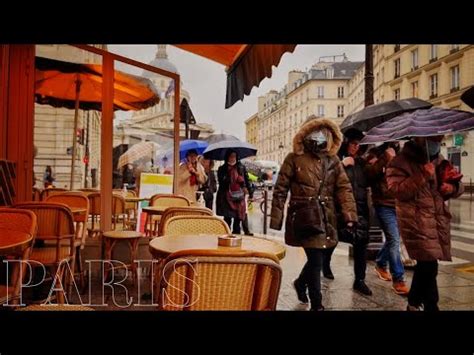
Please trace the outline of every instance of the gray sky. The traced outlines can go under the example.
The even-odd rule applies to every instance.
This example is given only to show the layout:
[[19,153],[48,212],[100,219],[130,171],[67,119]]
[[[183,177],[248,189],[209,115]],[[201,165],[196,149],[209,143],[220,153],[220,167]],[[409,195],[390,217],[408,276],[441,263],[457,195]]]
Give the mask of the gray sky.
[[[224,66],[170,45],[167,47],[168,59],[177,67],[182,79],[184,89],[188,91],[191,97],[190,106],[198,122],[211,123],[217,133],[233,134],[240,138],[245,140],[245,128],[244,121],[257,111],[257,98],[272,89],[281,90],[287,81],[288,72],[293,69],[305,70],[317,62],[320,56],[337,55],[345,53],[350,61],[364,61],[365,50],[363,45],[298,45],[293,53],[284,54],[277,68],[273,67],[273,74],[271,78],[266,78],[261,82],[259,87],[254,87],[250,95],[235,104],[230,109],[225,109],[226,74]],[[108,45],[109,51],[147,63],[154,59],[157,49],[156,45]],[[119,64],[116,68],[135,74],[140,74],[142,70]],[[117,116],[121,118],[127,117],[130,113],[122,113]]]

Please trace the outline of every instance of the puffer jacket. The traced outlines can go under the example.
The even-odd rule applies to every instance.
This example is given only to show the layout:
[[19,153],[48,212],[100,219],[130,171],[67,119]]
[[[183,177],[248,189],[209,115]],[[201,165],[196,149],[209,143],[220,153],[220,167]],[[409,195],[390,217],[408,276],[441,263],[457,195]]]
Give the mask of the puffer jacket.
[[395,199],[393,195],[388,188],[386,177],[386,168],[389,163],[389,159],[388,154],[384,152],[385,153],[380,154],[375,162],[371,164],[366,164],[365,169],[365,173],[372,192],[372,199],[373,205],[378,206],[382,206],[395,208]]
[[[410,258],[421,261],[431,261],[438,260],[451,261],[450,230],[451,215],[445,202],[448,197],[456,197],[462,194],[464,188],[461,182],[456,184],[454,193],[450,196],[442,196],[439,191],[439,184],[435,175],[430,179],[424,171],[423,166],[428,160],[424,149],[409,141],[404,146],[401,154],[394,158],[389,165],[387,171],[388,188],[394,195],[396,199],[396,210],[400,233]],[[436,167],[444,160],[441,156],[432,162]]]
[[[340,205],[343,218],[347,222],[357,222],[356,204],[353,196],[351,184],[337,155],[340,146],[342,142],[342,134],[336,123],[330,119],[316,118],[309,121],[303,125],[293,139],[293,152],[287,155],[281,167],[273,194],[270,228],[280,230],[283,224],[285,208],[288,192],[290,192],[290,199],[287,216],[291,216],[294,211],[317,197],[321,185],[321,198],[324,202],[323,206],[326,217],[325,227],[326,233],[312,236],[306,238],[296,235],[290,218],[286,217],[285,240],[288,245],[320,249],[334,247],[337,243],[337,227],[336,204]],[[305,150],[303,143],[304,138],[310,133],[321,128],[325,128],[332,134],[332,144],[328,146],[328,152],[316,155]],[[325,175],[323,178],[323,162],[325,166]]]

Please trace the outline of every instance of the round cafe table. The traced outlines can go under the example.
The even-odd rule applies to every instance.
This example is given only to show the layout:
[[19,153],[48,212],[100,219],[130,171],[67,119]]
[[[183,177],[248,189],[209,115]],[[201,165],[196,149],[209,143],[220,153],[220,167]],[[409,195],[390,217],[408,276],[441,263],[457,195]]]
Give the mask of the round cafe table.
[[284,258],[286,253],[286,249],[284,245],[275,241],[258,237],[242,236],[242,245],[239,247],[226,247],[218,245],[218,235],[192,235],[170,236],[165,235],[151,240],[149,244],[149,249],[154,258],[163,259],[175,252],[188,249],[222,250],[231,251],[249,251],[266,253],[275,255],[280,260]]
[[27,233],[0,228],[0,255],[8,255],[15,252],[22,251],[28,247],[29,247],[30,243],[33,238],[33,236]]

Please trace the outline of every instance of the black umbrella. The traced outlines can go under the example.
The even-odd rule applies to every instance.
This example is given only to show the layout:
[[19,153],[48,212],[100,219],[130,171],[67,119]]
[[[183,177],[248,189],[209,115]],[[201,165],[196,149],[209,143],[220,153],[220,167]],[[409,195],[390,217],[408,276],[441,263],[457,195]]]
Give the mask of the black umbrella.
[[209,145],[203,154],[205,159],[220,160],[225,160],[225,156],[228,150],[233,150],[237,152],[239,158],[242,159],[247,158],[245,157],[255,156],[258,150],[252,145],[248,143],[237,140],[226,140]]
[[355,113],[348,116],[341,124],[341,130],[344,132],[351,128],[355,128],[363,132],[367,131],[374,127],[399,115],[406,112],[411,112],[420,109],[427,109],[433,106],[431,103],[426,101],[415,98],[411,98],[409,99],[388,101],[383,103],[369,106]]
[[409,113],[405,113],[375,127],[368,131],[365,137],[361,140],[360,144],[374,144],[407,139],[411,137],[426,137],[450,134],[474,129],[474,113],[460,110],[448,109],[435,107],[425,110],[419,110]]
[[461,97],[461,100],[465,103],[472,108],[474,108],[474,86],[472,86],[472,87],[464,92]]

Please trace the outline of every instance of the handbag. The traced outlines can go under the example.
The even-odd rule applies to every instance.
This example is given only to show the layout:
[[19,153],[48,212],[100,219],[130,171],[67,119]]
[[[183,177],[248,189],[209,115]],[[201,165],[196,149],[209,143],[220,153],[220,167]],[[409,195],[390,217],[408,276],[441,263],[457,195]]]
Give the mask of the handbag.
[[316,201],[309,204],[304,207],[297,209],[293,214],[293,227],[296,235],[304,239],[319,234],[324,234],[325,232],[324,221],[322,217],[322,213],[320,203]]
[[323,166],[323,176],[318,193],[317,198],[310,198],[308,203],[295,210],[292,215],[293,228],[296,235],[301,238],[305,239],[315,235],[326,233],[325,225],[326,220],[325,215],[324,206],[320,199],[320,195],[325,182],[326,175],[325,166],[325,160],[322,158]]
[[229,190],[230,196],[232,201],[237,202],[239,202],[243,200],[245,196],[245,194],[243,190],[241,189],[234,191]]

